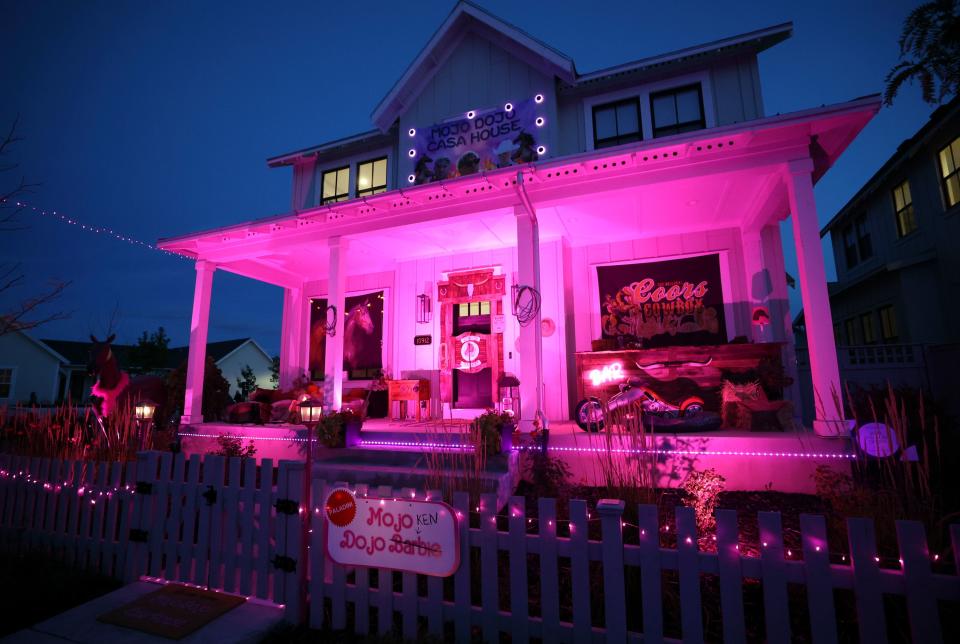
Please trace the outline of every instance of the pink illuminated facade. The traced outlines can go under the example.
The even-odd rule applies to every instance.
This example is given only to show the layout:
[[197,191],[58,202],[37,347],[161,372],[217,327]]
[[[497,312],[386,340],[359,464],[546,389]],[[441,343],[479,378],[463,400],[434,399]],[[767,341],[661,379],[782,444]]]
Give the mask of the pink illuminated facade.
[[[290,166],[293,176],[291,210],[286,214],[160,241],[162,248],[197,258],[184,422],[198,425],[211,290],[217,271],[227,271],[284,288],[280,387],[306,373],[323,382],[327,405],[339,408],[345,389],[363,385],[381,369],[391,378],[429,381],[431,415],[471,417],[498,402],[497,380],[505,373],[520,379],[521,429],[529,430],[537,415],[546,423],[572,419],[583,385],[614,385],[625,377],[621,360],[579,372],[575,356],[626,338],[640,347],[713,346],[740,339],[750,343],[775,343],[788,373],[795,367],[780,226],[788,216],[794,232],[813,383],[821,399],[813,428],[820,434],[837,434],[841,415],[831,401],[840,384],[813,186],[878,110],[879,98],[872,97],[774,116],[764,115],[757,56],[792,35],[792,25],[786,24],[595,72],[579,74],[571,59],[468,3],[460,3],[374,111],[372,132],[269,159],[270,167]],[[624,285],[610,299],[607,284]],[[380,354],[370,356],[371,337]]]

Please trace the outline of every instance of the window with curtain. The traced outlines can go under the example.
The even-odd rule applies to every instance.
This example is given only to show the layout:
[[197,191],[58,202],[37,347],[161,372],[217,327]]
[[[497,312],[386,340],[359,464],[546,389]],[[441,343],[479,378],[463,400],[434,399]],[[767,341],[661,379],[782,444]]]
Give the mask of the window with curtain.
[[653,137],[658,137],[706,128],[703,106],[702,91],[700,83],[650,94],[651,109],[653,128]]
[[876,343],[878,339],[874,319],[872,312],[868,312],[860,316],[864,344],[872,344]]
[[387,190],[387,157],[375,159],[357,164],[357,182],[356,191],[357,197],[368,196],[384,192]]
[[896,217],[898,236],[902,238],[908,235],[917,229],[917,225],[912,200],[910,189],[909,182],[905,180],[893,189],[893,200]]
[[939,161],[945,201],[948,208],[960,203],[960,137],[956,137],[950,144],[939,151]]
[[895,310],[892,304],[879,309],[879,314],[881,326],[881,336],[885,342],[894,341],[898,339],[898,331]]
[[594,148],[598,149],[642,140],[639,99],[635,98],[630,98],[593,107],[593,126]]
[[322,172],[322,194],[321,203],[324,204],[345,201],[349,198],[350,167],[344,167],[330,170]]
[[860,338],[860,330],[856,318],[846,319],[845,323],[846,339],[847,345],[857,345],[861,343]]

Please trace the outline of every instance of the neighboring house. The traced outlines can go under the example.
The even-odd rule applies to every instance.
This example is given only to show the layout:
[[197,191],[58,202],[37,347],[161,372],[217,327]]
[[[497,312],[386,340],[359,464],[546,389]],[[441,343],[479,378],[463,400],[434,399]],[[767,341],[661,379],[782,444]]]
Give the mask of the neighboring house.
[[[520,378],[521,429],[530,430],[535,417],[570,420],[590,375],[578,372],[577,356],[604,342],[648,348],[696,344],[701,355],[735,339],[773,342],[788,366],[795,363],[779,224],[790,215],[801,269],[798,275],[805,308],[817,311],[807,332],[820,355],[813,378],[825,392],[839,384],[813,187],[880,107],[876,96],[770,116],[764,112],[758,56],[792,36],[792,24],[782,24],[582,74],[570,57],[469,2],[460,2],[370,115],[373,130],[273,157],[266,162],[293,174],[289,213],[162,240],[159,247],[197,260],[191,352],[203,353],[214,277],[225,271],[284,288],[279,376],[282,388],[305,372],[324,383],[325,404],[339,408],[346,380],[368,382],[384,371],[389,377],[427,379],[433,413],[445,410],[470,418],[501,400],[496,387],[506,373]],[[201,422],[202,369],[190,371],[183,415],[187,423]],[[609,374],[636,363],[636,356],[610,354]],[[346,114],[359,108],[348,93],[336,96]],[[387,42],[375,42],[384,57],[392,55]]]
[[39,403],[50,403],[58,398],[58,389],[64,373],[63,367],[67,361],[64,357],[44,343],[19,330],[0,335],[0,407],[21,402],[25,403],[33,399]]
[[[904,384],[927,388],[941,399],[956,399],[956,363],[960,358],[960,97],[934,110],[926,124],[905,141],[822,230],[821,236],[830,235],[837,272],[837,281],[830,284],[830,299],[843,379],[864,384]],[[803,331],[802,313],[795,323]],[[803,333],[798,333],[798,343],[802,343]]]
[[[0,405],[29,402],[31,392],[36,394],[38,402],[47,403],[64,400],[68,397],[74,401],[84,401],[89,394],[93,380],[88,374],[90,342],[48,339],[38,340],[24,333],[16,332],[0,336]],[[252,369],[259,387],[270,388],[272,359],[256,341],[250,337],[209,343],[207,351],[230,384],[231,397],[238,390],[237,379],[246,365]],[[187,360],[188,347],[170,347],[167,362],[159,371],[166,373],[177,368]],[[122,367],[130,364],[129,353],[134,345],[112,344],[112,348]]]

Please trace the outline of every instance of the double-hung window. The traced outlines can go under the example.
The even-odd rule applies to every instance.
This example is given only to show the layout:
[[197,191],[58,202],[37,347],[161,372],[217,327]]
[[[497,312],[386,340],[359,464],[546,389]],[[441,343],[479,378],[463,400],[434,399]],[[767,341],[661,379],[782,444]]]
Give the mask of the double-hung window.
[[653,129],[653,137],[658,137],[706,128],[703,105],[702,91],[700,83],[650,94],[650,98]]
[[960,203],[960,137],[957,137],[947,146],[940,150],[938,154],[945,201],[948,208]]
[[881,325],[881,336],[884,342],[890,342],[898,339],[898,331],[895,310],[892,305],[881,307],[878,311]]
[[893,189],[893,199],[897,226],[898,236],[902,238],[908,235],[917,229],[917,225],[912,200],[910,189],[909,182],[905,180]]
[[357,182],[356,191],[357,197],[369,196],[387,191],[387,157],[382,158],[376,159],[359,163],[357,167]]
[[877,336],[873,313],[870,312],[860,315],[864,344],[875,344],[877,341]]
[[329,170],[322,173],[322,194],[321,203],[324,204],[345,201],[349,199],[350,166]]
[[861,215],[853,223],[848,225],[844,228],[842,233],[845,259],[847,268],[851,268],[864,261],[872,257],[872,245],[871,236],[867,224],[866,215]]
[[12,392],[13,370],[12,368],[0,368],[0,399],[9,399]]
[[642,140],[639,98],[630,98],[593,107],[593,126],[594,148],[598,149]]

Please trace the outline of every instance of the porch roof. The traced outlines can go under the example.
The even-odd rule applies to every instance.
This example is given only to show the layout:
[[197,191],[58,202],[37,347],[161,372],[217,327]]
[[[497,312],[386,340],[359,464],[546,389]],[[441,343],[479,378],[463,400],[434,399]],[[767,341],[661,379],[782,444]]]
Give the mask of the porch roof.
[[327,238],[348,237],[352,240],[347,269],[351,273],[383,270],[399,260],[457,252],[468,252],[516,244],[513,208],[521,203],[516,187],[518,172],[538,213],[542,240],[565,237],[577,245],[731,227],[758,228],[789,214],[782,169],[787,161],[810,157],[814,163],[814,182],[829,168],[879,109],[880,97],[875,95],[844,103],[594,151],[414,187],[394,189],[378,195],[161,240],[160,248],[213,263],[220,269],[289,288],[326,276]]

